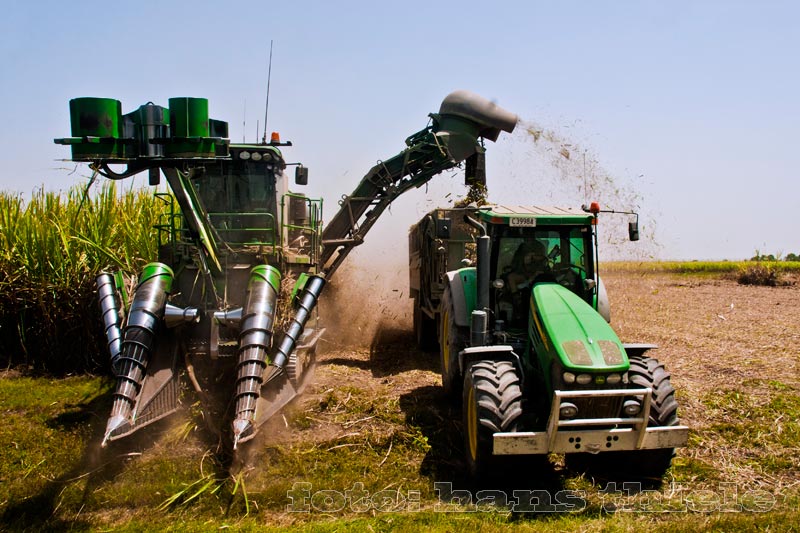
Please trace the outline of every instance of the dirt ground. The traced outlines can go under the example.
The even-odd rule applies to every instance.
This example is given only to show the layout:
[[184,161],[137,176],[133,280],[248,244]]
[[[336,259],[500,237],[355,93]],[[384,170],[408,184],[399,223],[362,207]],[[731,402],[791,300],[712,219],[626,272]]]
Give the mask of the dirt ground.
[[[771,487],[797,487],[800,483],[800,473],[796,470],[769,474],[738,460],[749,453],[741,444],[704,436],[705,430],[721,421],[714,418],[721,413],[713,408],[716,395],[744,390],[757,403],[770,397],[770,384],[777,381],[796,392],[800,389],[800,289],[798,285],[777,288],[744,286],[730,280],[672,275],[606,273],[604,277],[611,301],[612,324],[623,342],[653,343],[660,347],[651,353],[666,365],[678,394],[681,422],[690,427],[694,436],[688,448],[679,450],[678,458],[698,459],[719,469],[717,480],[740,480]],[[325,396],[343,387],[363,391],[367,397],[410,398],[429,404],[438,418],[456,414],[435,406],[441,403],[438,354],[421,352],[414,344],[411,321],[411,303],[404,291],[405,278],[400,277],[373,290],[375,306],[332,289],[325,311],[330,332],[321,345],[315,380],[297,407],[316,419],[312,429],[288,433],[290,439],[325,441],[349,435],[357,425],[362,427],[371,421],[342,421],[318,411]]]

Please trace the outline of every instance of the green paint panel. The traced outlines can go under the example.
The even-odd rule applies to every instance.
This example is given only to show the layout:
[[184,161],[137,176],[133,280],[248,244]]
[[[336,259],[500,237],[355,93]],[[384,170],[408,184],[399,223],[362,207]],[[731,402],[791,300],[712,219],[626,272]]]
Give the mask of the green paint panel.
[[167,276],[167,281],[165,287],[165,292],[171,292],[172,284],[174,277],[174,272],[170,267],[162,263],[155,262],[146,264],[139,279],[139,283],[142,283],[154,277],[161,276]]
[[85,97],[70,100],[71,133],[73,137],[86,137],[117,138],[121,137],[121,102],[116,99]]
[[209,137],[204,139],[177,141],[179,142],[170,142],[165,145],[165,155],[169,157],[178,158],[184,158],[201,157],[212,158],[216,156],[217,149],[215,141]]
[[629,368],[629,363],[623,347],[616,334],[605,320],[587,303],[568,289],[556,283],[541,283],[534,286],[531,302],[531,308],[534,315],[531,324],[531,335],[541,347],[550,360],[557,356],[566,371],[580,372],[589,370],[607,372],[626,372]]
[[257,265],[251,269],[250,276],[250,283],[257,281],[265,281],[270,284],[275,291],[279,294],[280,293],[281,275],[280,271],[275,267],[268,265]]
[[457,270],[458,276],[462,279],[466,308],[466,315],[465,319],[468,324],[472,313],[476,308],[477,302],[477,271],[475,267],[468,267]]
[[203,98],[179,97],[181,98],[170,98],[169,103],[171,132],[171,136],[179,138],[202,137],[209,137],[209,123],[208,100]]
[[71,144],[72,156],[73,160],[82,161],[101,158],[116,158],[121,156],[124,150],[124,143],[119,139],[122,135],[121,102],[117,100],[105,98],[83,97],[70,100],[70,110],[72,139],[64,139],[64,144]]
[[310,277],[308,273],[302,272],[298,277],[291,294],[291,301],[293,302],[297,296],[299,292],[300,292],[304,289],[307,282]]

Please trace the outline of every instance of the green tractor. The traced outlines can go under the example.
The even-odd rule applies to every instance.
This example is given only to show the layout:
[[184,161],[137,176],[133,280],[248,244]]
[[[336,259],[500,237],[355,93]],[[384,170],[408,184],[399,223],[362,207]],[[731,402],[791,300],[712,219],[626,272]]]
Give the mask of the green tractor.
[[[492,471],[502,456],[565,453],[568,463],[612,473],[659,479],[670,465],[676,447],[687,445],[688,428],[678,424],[676,395],[664,366],[648,354],[653,345],[622,343],[611,327],[608,299],[597,269],[597,225],[600,209],[594,202],[590,208],[577,209],[493,206],[433,210],[410,230],[410,284],[414,307],[414,329],[423,350],[439,345],[442,385],[449,398],[462,406],[466,458],[471,474],[478,477]],[[638,215],[629,213],[637,218],[629,223],[630,238],[638,241]]]
[[156,194],[165,203],[167,214],[158,226],[158,257],[144,268],[129,302],[120,273],[104,273],[97,278],[97,294],[116,384],[113,403],[102,444],[120,439],[176,411],[182,398],[182,383],[190,383],[202,403],[204,418],[230,449],[252,438],[262,424],[301,392],[310,379],[317,343],[324,331],[315,306],[328,280],[396,197],[466,160],[468,168],[482,169],[485,138],[494,142],[502,131],[513,131],[518,118],[485,99],[463,90],[448,94],[426,128],[408,137],[404,151],[372,167],[351,195],[343,196],[339,210],[323,229],[322,201],[290,190],[286,167],[295,165],[295,185],[305,185],[309,179],[306,166],[286,162],[278,135],[255,143],[230,143],[227,122],[211,119],[206,98],[171,98],[168,107],[148,103],[124,115],[119,101],[107,98],[78,98],[70,101],[72,136],[54,141],[71,147],[73,161],[89,163],[95,173],[116,181],[147,171],[152,186],[165,178],[171,192]]

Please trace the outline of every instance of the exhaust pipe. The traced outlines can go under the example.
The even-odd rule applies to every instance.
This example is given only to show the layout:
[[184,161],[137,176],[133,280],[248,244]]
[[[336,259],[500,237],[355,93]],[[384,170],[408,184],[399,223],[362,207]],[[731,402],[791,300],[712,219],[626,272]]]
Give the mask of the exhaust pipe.
[[168,294],[171,290],[174,274],[168,266],[160,263],[151,263],[145,266],[135,293],[125,328],[119,357],[117,361],[117,382],[111,415],[108,421],[102,445],[104,447],[117,430],[133,424],[135,402],[142,385],[149,359],[154,347],[156,330],[163,316]]
[[121,327],[122,323],[122,316],[120,303],[117,292],[115,280],[112,274],[104,272],[99,275],[96,279],[97,298],[106,337],[111,366],[115,376],[119,373],[117,366],[119,361],[121,349],[122,335]]
[[268,361],[268,351],[271,343],[277,298],[280,288],[281,272],[275,268],[267,265],[260,265],[252,268],[248,288],[248,298],[241,324],[241,331],[239,339],[239,353],[235,399],[236,415],[233,424],[233,446],[235,450],[239,441],[250,437],[254,432],[255,411],[264,379],[264,374]]

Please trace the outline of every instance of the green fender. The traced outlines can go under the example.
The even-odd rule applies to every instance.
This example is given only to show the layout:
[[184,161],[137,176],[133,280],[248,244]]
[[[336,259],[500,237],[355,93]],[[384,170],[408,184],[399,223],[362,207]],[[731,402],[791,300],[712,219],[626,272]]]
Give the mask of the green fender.
[[467,327],[470,325],[470,318],[472,311],[476,308],[477,288],[476,267],[467,267],[458,270],[447,272],[445,275],[451,291],[453,307],[454,307],[454,319],[457,326]]

